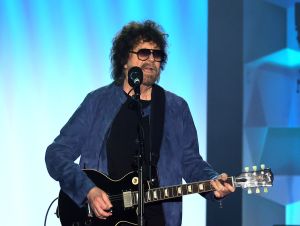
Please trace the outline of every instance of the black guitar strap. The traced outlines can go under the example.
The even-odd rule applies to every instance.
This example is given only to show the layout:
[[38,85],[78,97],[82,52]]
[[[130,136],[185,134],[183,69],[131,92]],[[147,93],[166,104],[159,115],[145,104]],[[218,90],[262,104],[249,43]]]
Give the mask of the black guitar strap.
[[149,174],[150,181],[153,177],[151,167],[152,166],[156,168],[160,153],[160,149],[164,132],[165,107],[165,92],[163,88],[158,85],[154,84],[152,90],[151,103],[150,124],[150,167]]

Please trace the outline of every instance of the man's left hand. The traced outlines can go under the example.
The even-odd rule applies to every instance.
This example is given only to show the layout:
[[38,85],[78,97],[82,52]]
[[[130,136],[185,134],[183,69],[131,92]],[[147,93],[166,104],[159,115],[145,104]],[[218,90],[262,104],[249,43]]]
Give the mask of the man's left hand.
[[235,191],[235,188],[231,185],[228,183],[226,183],[227,178],[228,180],[228,175],[225,173],[223,173],[219,175],[217,179],[211,181],[211,184],[215,190],[214,193],[215,197],[218,198],[222,198],[231,193]]

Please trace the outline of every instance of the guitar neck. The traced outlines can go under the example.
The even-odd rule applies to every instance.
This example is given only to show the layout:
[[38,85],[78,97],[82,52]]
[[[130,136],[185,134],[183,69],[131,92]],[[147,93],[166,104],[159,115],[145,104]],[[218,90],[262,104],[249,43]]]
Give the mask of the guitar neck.
[[[98,171],[86,169],[84,171],[91,180],[99,187],[103,187],[110,195],[110,199],[114,204],[114,214],[105,222],[95,217],[88,203],[82,207],[78,207],[70,197],[61,190],[58,203],[59,207],[58,209],[61,222],[63,226],[74,225],[84,225],[88,222],[92,225],[117,225],[121,222],[127,222],[130,224],[137,225],[136,212],[136,208],[131,208],[138,205],[138,192],[136,191],[138,184],[137,176],[136,172],[131,172],[127,174],[119,180],[113,180]],[[177,198],[189,194],[210,192],[215,190],[211,185],[211,180],[203,181],[179,185],[156,188],[149,189],[145,193],[144,201],[147,203]],[[248,167],[245,172],[233,177],[228,177],[226,183],[230,184],[235,187],[239,187],[243,189],[248,189],[249,195],[249,189],[254,188],[256,189],[256,194],[260,187],[264,187],[264,192],[267,188],[272,186],[274,177],[270,168],[266,168],[262,165],[260,170],[256,171],[256,167],[253,166],[254,171],[249,171]]]
[[[150,189],[145,192],[145,197],[144,201],[145,203],[149,203],[157,201],[162,201],[164,200],[177,198],[186,195],[197,193],[203,193],[212,191],[216,190],[211,186],[210,181],[210,180],[206,181],[196,182],[191,183],[173,186],[163,187]],[[136,191],[134,192],[133,193],[133,205],[138,205],[138,192]],[[232,185],[234,184],[234,177],[228,177],[226,183],[228,183]]]

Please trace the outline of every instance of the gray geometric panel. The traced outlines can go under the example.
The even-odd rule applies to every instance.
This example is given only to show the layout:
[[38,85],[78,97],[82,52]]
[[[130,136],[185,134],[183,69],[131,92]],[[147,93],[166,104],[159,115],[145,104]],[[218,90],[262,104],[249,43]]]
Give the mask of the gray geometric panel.
[[276,175],[275,173],[274,178],[273,185],[274,186],[269,189],[268,193],[264,193],[263,196],[266,199],[272,200],[272,201],[282,205],[286,205],[298,202],[300,201],[300,194],[299,190],[300,184],[300,176],[284,176]]
[[257,82],[254,82],[253,86],[253,90],[252,90],[248,105],[248,111],[244,114],[246,115],[245,120],[245,126],[248,127],[262,127],[267,125],[266,118],[265,120],[265,115],[262,101],[261,96],[260,90],[258,85]]
[[264,56],[278,50],[286,47],[286,30],[287,24],[286,9],[276,5],[266,2],[262,0],[245,0],[244,5],[244,62],[250,62],[256,59]]
[[287,7],[292,7],[297,0],[264,0],[267,2],[271,2],[269,3],[275,4],[282,7],[289,8]]
[[282,127],[283,126],[289,126],[289,116],[292,110],[292,106],[296,104],[297,99],[292,98],[296,93],[295,85],[296,83],[296,78],[292,71],[275,65],[265,64],[258,69],[257,68],[256,80],[258,84],[260,94],[266,120],[269,127],[276,126]]
[[247,149],[245,146],[244,149],[244,153],[251,157],[251,161],[245,162],[244,161],[244,166],[250,166],[260,164],[266,164],[267,168],[269,166],[267,162],[261,162],[261,158],[263,153],[267,134],[268,134],[268,128],[266,127],[255,127],[247,128],[247,126],[244,130],[244,134],[245,144],[247,144]]
[[249,226],[300,225],[300,123],[300,95],[297,91],[297,82],[300,78],[300,55],[299,46],[296,40],[294,4],[300,0],[245,0],[244,5],[244,49],[245,53],[244,58],[245,65],[244,70],[244,126],[243,145],[244,151],[243,162],[249,166],[263,163],[273,171],[274,177],[273,187],[269,188],[269,192],[258,195],[249,196],[245,193],[243,197],[243,226]]
[[245,193],[243,193],[243,225],[246,226],[271,226],[275,224],[285,224],[285,206],[274,202],[270,200],[265,199],[261,196],[253,195],[249,195]]
[[[245,92],[246,90],[244,107],[245,113],[245,118],[244,122],[246,127],[262,127],[266,126],[271,127],[285,127],[283,126],[291,127],[300,126],[300,95],[297,91],[297,82],[300,77],[299,68],[300,70],[300,52],[287,49],[261,59],[255,62],[246,65],[245,72]],[[288,59],[282,65],[277,62],[281,59]]]
[[273,171],[278,175],[300,175],[300,128],[269,128],[269,130],[265,141],[265,145],[261,159],[261,161],[267,164],[272,167]]

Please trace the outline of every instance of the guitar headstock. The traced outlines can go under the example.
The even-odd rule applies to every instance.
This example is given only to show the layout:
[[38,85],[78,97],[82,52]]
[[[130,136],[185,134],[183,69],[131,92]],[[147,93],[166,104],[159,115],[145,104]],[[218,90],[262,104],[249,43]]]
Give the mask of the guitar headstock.
[[245,172],[243,172],[239,175],[235,177],[235,179],[234,183],[236,187],[240,187],[244,189],[248,188],[248,194],[251,194],[252,192],[251,188],[255,188],[255,193],[260,193],[260,187],[262,187],[264,191],[264,192],[268,192],[267,187],[271,187],[273,184],[274,177],[272,172],[270,168],[265,168],[265,165],[261,165],[261,169],[257,169],[257,165],[252,167],[253,170],[251,172],[249,167],[245,167]]

